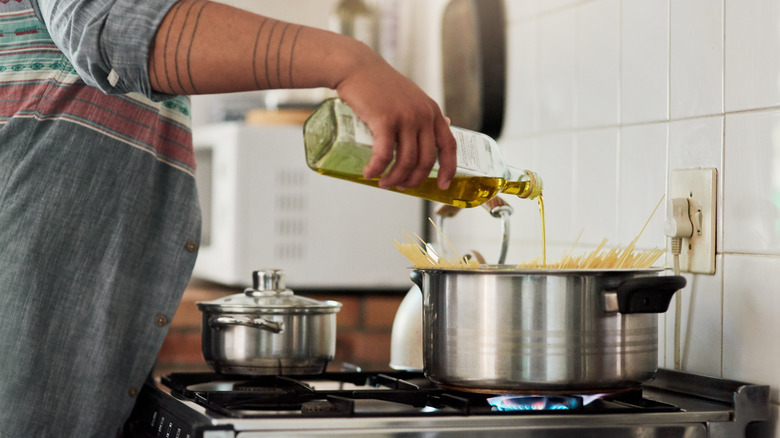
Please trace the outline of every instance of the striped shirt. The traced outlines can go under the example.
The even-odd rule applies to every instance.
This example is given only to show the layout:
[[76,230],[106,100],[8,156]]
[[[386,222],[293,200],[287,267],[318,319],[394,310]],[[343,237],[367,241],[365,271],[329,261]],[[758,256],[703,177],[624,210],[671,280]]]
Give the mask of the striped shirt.
[[114,139],[153,154],[159,159],[188,173],[193,173],[194,165],[190,136],[190,112],[188,100],[184,97],[171,98],[162,102],[155,102],[137,93],[109,97],[99,90],[85,84],[78,72],[54,43],[43,23],[37,18],[32,9],[4,12],[0,4],[0,85],[3,91],[0,103],[0,123],[6,123],[12,118],[30,117],[39,120],[65,120],[102,133]]
[[0,371],[0,436],[114,437],[133,406],[137,392],[151,368],[190,275],[200,236],[200,217],[194,179],[195,164],[191,141],[189,99],[162,95],[152,91],[145,73],[148,47],[163,16],[176,0],[0,0]]

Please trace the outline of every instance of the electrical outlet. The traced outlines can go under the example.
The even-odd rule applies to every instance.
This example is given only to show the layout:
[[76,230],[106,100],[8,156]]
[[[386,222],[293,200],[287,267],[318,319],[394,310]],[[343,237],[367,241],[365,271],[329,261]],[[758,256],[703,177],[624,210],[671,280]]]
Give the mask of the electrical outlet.
[[681,169],[673,170],[670,177],[669,195],[670,199],[684,198],[689,201],[689,213],[693,227],[693,232],[690,238],[683,238],[680,256],[680,272],[715,274],[716,232],[716,192],[717,170],[713,168],[704,169]]

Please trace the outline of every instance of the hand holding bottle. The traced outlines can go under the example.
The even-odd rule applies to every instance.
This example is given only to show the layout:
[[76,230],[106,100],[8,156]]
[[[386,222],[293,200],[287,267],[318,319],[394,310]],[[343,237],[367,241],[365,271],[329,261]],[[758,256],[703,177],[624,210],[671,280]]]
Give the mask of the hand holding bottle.
[[438,159],[439,167],[437,183],[440,188],[447,189],[457,167],[456,152],[456,142],[438,105],[413,82],[396,71],[379,56],[372,52],[361,58],[360,66],[352,71],[336,88],[340,96],[370,128],[374,138],[373,156],[363,172],[365,179],[379,178],[394,160],[392,167],[379,181],[379,187],[405,189],[419,186],[427,177]]
[[[422,183],[403,190],[393,186],[386,187],[391,190],[463,208],[468,208],[483,204],[500,192],[531,199],[540,198],[542,191],[542,179],[534,172],[515,168],[506,164],[498,144],[487,135],[454,127],[448,127],[456,142],[456,172],[448,187],[441,188],[440,167],[435,165]],[[318,173],[376,187],[381,187],[379,176],[365,177],[366,170],[376,158],[376,142],[371,129],[356,114],[350,106],[338,99],[328,99],[317,108],[304,124],[304,142],[307,165]]]

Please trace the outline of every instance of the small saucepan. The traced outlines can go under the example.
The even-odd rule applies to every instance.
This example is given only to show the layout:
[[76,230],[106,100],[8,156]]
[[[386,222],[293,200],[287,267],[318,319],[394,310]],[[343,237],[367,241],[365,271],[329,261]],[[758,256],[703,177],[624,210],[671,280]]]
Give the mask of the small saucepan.
[[295,295],[291,290],[285,288],[283,273],[279,270],[254,271],[252,288],[247,288],[243,293],[197,304],[202,313],[202,349],[205,360],[216,372],[226,374],[285,375],[317,374],[325,371],[327,364],[334,358],[336,343],[336,315],[342,304],[335,301],[320,301]]

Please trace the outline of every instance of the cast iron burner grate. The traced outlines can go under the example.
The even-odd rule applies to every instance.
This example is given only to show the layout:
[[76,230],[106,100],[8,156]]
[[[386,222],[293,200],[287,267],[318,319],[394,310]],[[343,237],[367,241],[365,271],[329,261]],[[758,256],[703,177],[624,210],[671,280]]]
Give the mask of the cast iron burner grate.
[[[673,412],[681,410],[676,406],[644,398],[640,389],[605,396],[585,405],[579,396],[570,396],[566,410],[557,409],[555,404],[545,401],[546,409],[499,410],[487,402],[489,398],[502,395],[463,392],[437,387],[420,372],[337,372],[306,376],[269,376],[225,375],[210,373],[174,373],[162,378],[162,383],[171,389],[171,393],[179,397],[191,400],[220,415],[231,418],[282,417],[347,417],[469,415],[524,415],[547,414],[554,410],[556,415],[598,413]],[[529,400],[539,404],[538,396],[530,396]],[[562,396],[549,396],[556,399]]]

